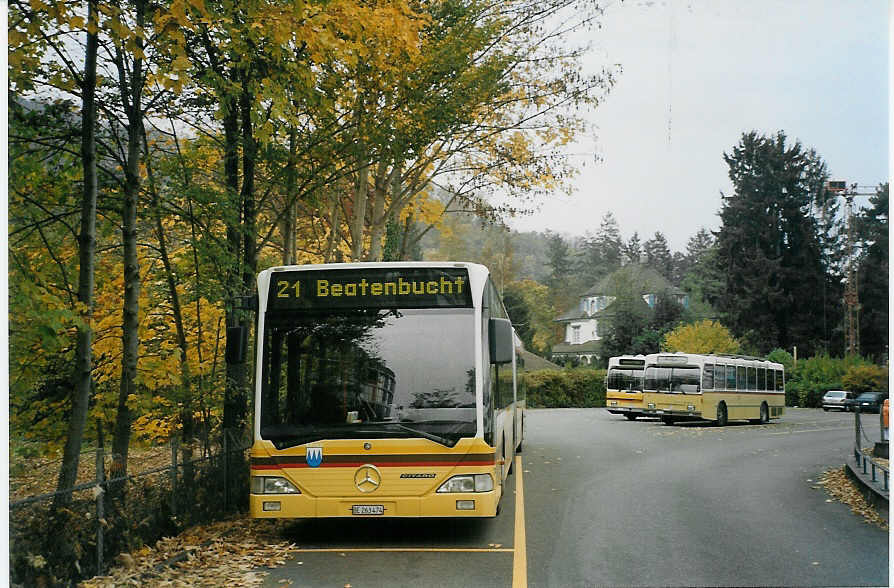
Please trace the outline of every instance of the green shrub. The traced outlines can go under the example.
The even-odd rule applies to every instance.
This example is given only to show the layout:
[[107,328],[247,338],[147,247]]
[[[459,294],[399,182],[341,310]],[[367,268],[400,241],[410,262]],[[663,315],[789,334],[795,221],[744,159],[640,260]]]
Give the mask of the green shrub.
[[844,389],[859,393],[871,391],[888,391],[888,372],[887,368],[869,364],[862,365],[854,365],[849,368],[842,378]]
[[[870,386],[874,391],[881,384],[886,391],[887,370],[875,366],[863,358],[852,356],[845,358],[834,358],[822,355],[799,361],[791,371],[787,371],[786,396],[786,404],[812,408],[821,406],[823,396],[827,391],[839,389],[860,392],[851,385]],[[880,377],[883,372],[884,378]]]
[[584,407],[605,407],[605,370],[588,368],[574,368],[561,370],[550,369],[527,372],[523,374],[527,388],[527,406],[535,408]]

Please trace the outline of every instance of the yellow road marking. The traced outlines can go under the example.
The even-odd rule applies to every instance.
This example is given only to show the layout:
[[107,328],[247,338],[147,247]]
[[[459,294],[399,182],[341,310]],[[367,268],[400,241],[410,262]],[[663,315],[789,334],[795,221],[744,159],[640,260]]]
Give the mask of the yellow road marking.
[[296,553],[359,553],[382,552],[429,552],[433,553],[448,552],[475,553],[513,553],[515,550],[511,548],[345,548],[341,549],[337,548],[307,548],[291,550]]
[[523,480],[522,482],[523,470],[521,456],[517,455],[515,458],[516,494],[515,501],[515,522],[514,545],[513,578],[513,588],[527,588],[527,572],[525,526],[524,511]]

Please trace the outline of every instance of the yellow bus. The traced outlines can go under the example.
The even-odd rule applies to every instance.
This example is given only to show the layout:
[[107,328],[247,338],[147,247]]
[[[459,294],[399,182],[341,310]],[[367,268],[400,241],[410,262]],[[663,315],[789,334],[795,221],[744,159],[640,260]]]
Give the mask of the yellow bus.
[[730,420],[744,420],[764,424],[783,415],[785,403],[785,378],[783,364],[740,355],[707,355],[676,353],[670,354],[661,353],[649,356],[645,367],[643,392],[644,414],[659,417],[666,424],[687,420],[710,420],[723,427]]
[[609,358],[605,381],[606,393],[606,407],[609,413],[623,415],[631,421],[643,415],[643,376],[647,357],[643,355],[623,355]]
[[492,517],[498,514],[508,472],[524,434],[524,389],[517,380],[516,347],[520,344],[486,267],[469,263],[432,262],[333,264],[275,267],[259,273],[253,445],[251,449],[250,514],[257,518],[365,517]]

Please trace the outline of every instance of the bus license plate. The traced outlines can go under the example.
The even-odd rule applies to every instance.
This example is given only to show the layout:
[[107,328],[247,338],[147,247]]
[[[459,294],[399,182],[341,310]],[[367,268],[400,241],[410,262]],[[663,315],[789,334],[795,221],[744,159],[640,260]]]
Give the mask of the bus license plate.
[[352,505],[352,515],[384,515],[384,505]]

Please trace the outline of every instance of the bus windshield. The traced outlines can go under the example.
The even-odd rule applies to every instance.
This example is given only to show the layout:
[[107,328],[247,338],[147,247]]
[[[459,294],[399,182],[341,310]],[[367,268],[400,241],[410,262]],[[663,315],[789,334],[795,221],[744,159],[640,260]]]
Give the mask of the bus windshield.
[[669,393],[693,394],[700,393],[700,375],[701,371],[699,367],[662,367],[650,366],[645,369],[644,384],[645,390]]
[[620,368],[612,367],[609,371],[606,384],[607,389],[612,390],[623,390],[633,392],[640,392],[644,389],[642,384],[643,376],[643,369]]
[[265,315],[260,411],[260,437],[272,441],[278,449],[326,439],[422,437],[451,447],[461,438],[476,435],[474,344],[474,312],[472,308],[380,309],[356,309],[316,311],[273,310]]

